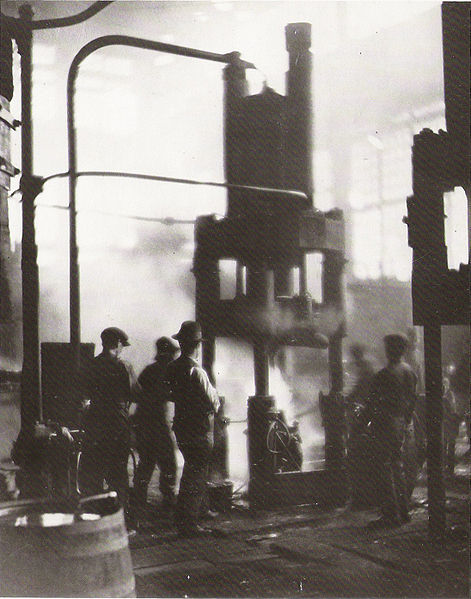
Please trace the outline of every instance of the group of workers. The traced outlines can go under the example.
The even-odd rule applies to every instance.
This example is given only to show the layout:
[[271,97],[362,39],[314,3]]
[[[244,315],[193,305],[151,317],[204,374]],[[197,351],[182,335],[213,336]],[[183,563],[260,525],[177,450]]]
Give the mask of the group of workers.
[[[160,472],[159,487],[163,497],[163,505],[173,510],[175,526],[180,537],[199,536],[207,532],[198,525],[204,502],[207,478],[214,440],[214,417],[219,409],[221,401],[205,370],[198,363],[199,347],[203,339],[200,325],[195,321],[184,321],[175,336],[159,338],[156,343],[157,354],[154,362],[145,368],[138,378],[129,364],[120,357],[124,347],[129,345],[128,335],[119,328],[109,327],[101,333],[103,349],[85,368],[81,378],[83,395],[90,403],[83,424],[85,434],[81,467],[80,488],[86,495],[102,492],[104,480],[117,494],[131,527],[136,525],[145,511],[148,487],[156,465]],[[371,443],[370,448],[377,476],[372,480],[381,514],[374,526],[399,526],[409,520],[409,501],[412,489],[407,486],[404,468],[404,442],[416,405],[417,385],[421,374],[403,359],[411,344],[404,334],[391,334],[383,338],[387,365],[376,373],[364,355],[365,351],[361,345],[353,345],[351,350],[358,373],[356,385],[347,397],[347,405],[351,407],[349,422],[355,423],[348,433],[353,439],[356,431],[368,431]],[[139,461],[135,473],[131,502],[129,494],[128,460],[131,440],[129,409],[132,402],[137,404],[134,418]],[[176,495],[177,468],[172,430],[185,463]],[[168,414],[168,401],[174,404],[173,427]],[[446,396],[450,404],[450,394],[448,389]]]
[[[82,493],[89,495],[101,492],[105,480],[111,489],[115,490],[124,509],[129,529],[134,527],[146,504],[148,488],[156,463],[160,471],[159,485],[165,505],[174,509],[174,522],[180,537],[199,536],[205,532],[198,524],[205,488],[213,441],[214,414],[219,410],[219,397],[206,372],[198,363],[199,346],[202,341],[201,327],[196,321],[184,321],[175,336],[158,338],[155,362],[146,367],[137,379],[131,366],[120,357],[124,347],[129,345],[128,335],[117,327],[106,328],[101,334],[103,349],[84,370],[81,377],[82,394],[90,403],[84,417],[83,426],[85,434],[80,472],[80,485]],[[139,461],[135,472],[133,494],[130,499],[127,467],[131,440],[129,406],[136,402],[136,439]],[[168,401],[174,403],[173,433],[184,461],[177,497],[176,493],[176,459],[167,411]]]
[[[384,336],[384,346],[387,365],[376,373],[366,354],[366,348],[361,344],[353,344],[350,349],[357,375],[355,384],[346,399],[347,409],[347,448],[350,491],[350,501],[353,507],[365,507],[373,502],[379,504],[381,516],[372,526],[398,526],[409,520],[409,503],[415,484],[417,475],[425,459],[425,427],[422,403],[417,402],[418,397],[424,393],[424,378],[420,359],[417,355],[416,341],[413,329],[408,335],[396,334]],[[466,419],[466,415],[460,414],[449,379],[443,377],[444,436],[444,454],[447,475],[453,475],[456,461],[455,446],[461,421]]]

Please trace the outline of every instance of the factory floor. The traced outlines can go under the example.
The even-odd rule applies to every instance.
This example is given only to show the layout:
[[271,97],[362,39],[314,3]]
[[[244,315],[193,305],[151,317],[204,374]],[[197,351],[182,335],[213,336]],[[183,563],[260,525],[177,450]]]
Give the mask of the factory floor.
[[[149,495],[148,517],[136,534],[129,539],[138,597],[362,597],[421,597],[429,599],[436,597],[469,597],[469,494],[470,464],[467,441],[462,440],[457,446],[458,463],[453,477],[446,478],[447,512],[447,528],[445,537],[439,544],[429,541],[426,499],[426,478],[423,472],[415,491],[411,522],[397,529],[373,530],[366,525],[377,516],[373,511],[354,511],[344,508],[328,511],[309,505],[266,511],[251,512],[242,498],[235,496],[231,512],[217,514],[202,523],[210,532],[204,538],[178,539],[172,525],[171,513],[161,508],[158,487],[158,472],[154,475]],[[19,426],[19,411],[16,399],[1,393],[0,402],[0,461],[7,459]]]
[[151,492],[148,519],[135,535],[129,539],[138,597],[425,597],[469,597],[469,457],[462,456],[468,447],[463,444],[458,450],[459,460],[453,477],[446,480],[446,494],[447,526],[445,538],[436,544],[429,541],[425,478],[421,479],[414,492],[414,506],[410,523],[394,529],[373,530],[366,525],[377,516],[374,511],[353,511],[347,508],[325,511],[309,505],[252,513],[242,501],[235,501],[230,513],[222,513],[202,523],[209,531],[206,537],[193,539],[178,539],[172,527],[171,514],[159,506],[158,492]]

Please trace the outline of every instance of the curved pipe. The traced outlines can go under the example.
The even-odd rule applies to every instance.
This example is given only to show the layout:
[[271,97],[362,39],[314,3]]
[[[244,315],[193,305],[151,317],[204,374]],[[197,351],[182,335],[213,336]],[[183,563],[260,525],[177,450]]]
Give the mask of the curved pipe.
[[[98,13],[109,5],[113,3],[113,0],[107,1],[102,1],[100,0],[78,14],[67,17],[52,19],[39,20],[27,22],[27,26],[32,30],[47,29],[51,28],[71,26],[83,22]],[[17,27],[24,27],[26,22],[22,19],[19,19],[0,13],[1,17],[5,24],[7,24],[14,28]]]
[[108,35],[93,40],[81,48],[74,58],[69,69],[67,84],[67,111],[69,178],[69,234],[70,238],[69,249],[70,271],[70,342],[72,350],[73,369],[78,370],[80,363],[80,311],[78,254],[76,220],[76,195],[77,167],[74,99],[75,85],[79,68],[84,59],[97,50],[112,45],[118,45],[164,52],[189,57],[236,65],[242,68],[255,68],[253,64],[241,60],[238,52],[223,54],[208,52],[186,47],[121,35]]
[[[279,188],[271,188],[259,186],[226,183],[210,181],[204,181],[192,179],[171,177],[166,176],[118,171],[76,171],[76,178],[83,177],[109,177],[128,178],[190,185],[201,186],[206,186],[230,189],[258,192],[270,195],[286,197],[294,197],[307,200],[308,196],[304,192]],[[45,177],[40,180],[42,185],[53,179],[69,177],[70,172],[61,172]],[[9,195],[10,197],[19,191],[18,190]]]

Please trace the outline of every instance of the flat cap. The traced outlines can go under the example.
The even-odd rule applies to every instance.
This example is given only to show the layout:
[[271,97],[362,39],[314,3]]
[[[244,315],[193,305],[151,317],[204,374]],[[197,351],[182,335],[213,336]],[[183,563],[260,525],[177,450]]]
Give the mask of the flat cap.
[[109,340],[114,340],[121,341],[124,346],[129,346],[130,344],[128,340],[128,335],[121,329],[117,327],[108,327],[102,331],[101,336],[102,341]]
[[158,338],[155,345],[157,350],[157,354],[170,354],[172,355],[177,353],[180,349],[178,343],[169,337],[163,336]]

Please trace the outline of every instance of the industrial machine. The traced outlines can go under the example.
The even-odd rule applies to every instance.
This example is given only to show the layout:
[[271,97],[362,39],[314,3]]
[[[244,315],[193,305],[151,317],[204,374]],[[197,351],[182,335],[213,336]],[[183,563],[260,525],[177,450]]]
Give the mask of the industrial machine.
[[[312,162],[311,26],[307,23],[294,23],[286,26],[286,38],[289,61],[286,95],[280,95],[266,86],[261,93],[249,96],[245,65],[234,62],[225,67],[224,126],[226,180],[229,185],[226,215],[222,219],[211,215],[199,217],[196,225],[193,270],[196,280],[196,316],[203,328],[203,365],[214,380],[213,369],[216,337],[231,337],[244,340],[253,346],[255,395],[248,399],[249,499],[252,507],[268,507],[287,503],[320,502],[341,503],[345,498],[343,431],[344,427],[342,356],[342,339],[345,334],[342,277],[344,262],[344,225],[341,210],[323,212],[315,209],[313,199]],[[325,431],[325,470],[312,472],[279,472],[265,441],[277,418],[276,401],[269,389],[269,354],[271,349],[283,346],[304,346],[328,352],[330,393],[320,399]],[[307,286],[307,256],[314,253],[322,254],[322,300],[314,302]],[[232,260],[235,264],[235,296],[231,299],[220,299],[220,260]],[[319,331],[319,320],[325,312],[333,315],[335,324],[327,336]]]

